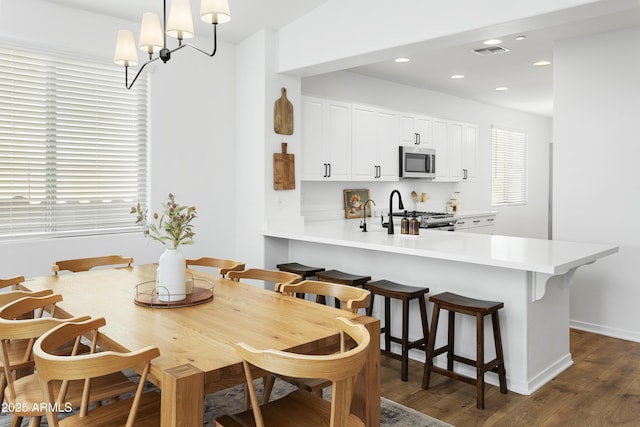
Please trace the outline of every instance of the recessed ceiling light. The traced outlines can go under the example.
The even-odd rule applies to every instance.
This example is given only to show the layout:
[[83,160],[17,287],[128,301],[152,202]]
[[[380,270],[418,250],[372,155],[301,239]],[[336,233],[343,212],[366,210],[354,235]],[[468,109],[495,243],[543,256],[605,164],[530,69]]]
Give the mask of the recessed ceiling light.
[[484,45],[497,45],[502,43],[502,41],[498,39],[490,39],[483,42]]
[[451,76],[451,79],[462,79],[466,76],[459,74],[455,74]]
[[515,39],[515,40],[520,41],[525,40],[526,38],[526,36],[524,35],[519,35],[521,36],[517,36]]
[[533,66],[546,66],[551,64],[551,62],[546,60],[542,60],[544,61],[540,61],[533,63]]
[[508,89],[508,87],[500,86],[502,87],[496,87],[495,90],[498,91],[507,91]]
[[410,59],[409,58],[401,57],[400,58],[396,58],[395,61],[395,62],[400,63],[405,63],[410,61]]

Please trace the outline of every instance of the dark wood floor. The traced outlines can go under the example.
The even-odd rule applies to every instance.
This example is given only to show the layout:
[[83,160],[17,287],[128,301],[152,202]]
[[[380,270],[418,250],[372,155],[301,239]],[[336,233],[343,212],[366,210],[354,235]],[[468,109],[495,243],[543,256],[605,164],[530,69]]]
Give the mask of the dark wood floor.
[[[403,382],[399,380],[400,361],[382,356],[381,367],[381,392],[382,396],[459,427],[484,426],[640,426],[640,344],[576,330],[571,330],[571,348],[574,364],[549,383],[528,397],[510,392],[503,396],[495,386],[487,385],[485,393],[485,410],[477,410],[476,405],[475,386],[432,373],[430,390],[421,390],[423,364],[411,360],[409,371],[409,381]],[[542,345],[539,351],[545,351]]]

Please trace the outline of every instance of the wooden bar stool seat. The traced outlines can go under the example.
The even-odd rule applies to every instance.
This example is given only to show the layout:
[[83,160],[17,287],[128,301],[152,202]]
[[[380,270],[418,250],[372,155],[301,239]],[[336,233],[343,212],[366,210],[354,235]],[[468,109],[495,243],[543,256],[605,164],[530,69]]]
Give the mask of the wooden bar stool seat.
[[[277,264],[276,267],[281,271],[291,272],[300,276],[305,280],[317,276],[315,275],[319,272],[325,271],[325,268],[319,267],[314,267],[305,265],[295,262],[291,262],[289,263],[285,263]],[[297,296],[303,299],[305,298],[305,294],[298,293]]]
[[[410,349],[418,349],[426,352],[427,342],[429,334],[425,297],[430,288],[420,288],[403,285],[387,280],[380,280],[365,284],[365,288],[371,292],[371,302],[366,314],[371,317],[373,309],[375,295],[383,296],[385,300],[385,316],[384,327],[381,328],[381,333],[385,333],[384,346],[381,353],[401,361],[401,381],[407,381],[408,377],[408,354]],[[417,299],[419,303],[422,327],[422,336],[418,339],[413,341],[409,341],[409,314],[410,300]],[[402,322],[401,337],[392,336],[391,329],[390,299],[397,299],[402,301]],[[401,344],[401,354],[391,353],[391,342]]]
[[295,262],[285,263],[277,264],[276,266],[279,270],[294,273],[300,275],[303,279],[307,279],[314,276],[319,272],[325,271],[325,268],[319,267],[314,267],[305,265]]
[[[505,306],[502,302],[487,301],[474,299],[447,292],[430,297],[430,301],[434,304],[432,317],[431,330],[429,335],[427,355],[427,364],[425,362],[422,388],[428,390],[431,372],[433,372],[476,385],[477,401],[477,409],[484,409],[484,375],[488,370],[498,374],[501,393],[507,394],[506,375],[499,322],[498,310]],[[476,317],[476,361],[455,354],[454,349],[455,336],[455,312]],[[496,358],[488,362],[484,362],[484,318],[491,314],[494,338]],[[448,310],[448,341],[446,345],[436,349],[435,342],[440,309]],[[453,372],[454,361],[476,367],[476,379]],[[447,369],[443,369],[433,365],[433,358],[443,353],[447,353]]]
[[[316,276],[319,281],[331,282],[346,285],[360,287],[364,287],[365,284],[371,280],[371,276],[356,275],[340,271],[336,269],[318,272],[317,271]],[[325,297],[318,297],[317,302],[325,304]],[[335,307],[339,309],[339,301],[335,299]]]

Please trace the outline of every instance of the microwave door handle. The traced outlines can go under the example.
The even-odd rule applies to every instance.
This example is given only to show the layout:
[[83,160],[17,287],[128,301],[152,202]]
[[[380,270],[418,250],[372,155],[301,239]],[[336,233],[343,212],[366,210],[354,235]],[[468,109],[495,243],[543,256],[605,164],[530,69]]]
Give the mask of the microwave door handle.
[[431,156],[427,154],[425,157],[425,170],[426,172],[430,172],[431,170]]

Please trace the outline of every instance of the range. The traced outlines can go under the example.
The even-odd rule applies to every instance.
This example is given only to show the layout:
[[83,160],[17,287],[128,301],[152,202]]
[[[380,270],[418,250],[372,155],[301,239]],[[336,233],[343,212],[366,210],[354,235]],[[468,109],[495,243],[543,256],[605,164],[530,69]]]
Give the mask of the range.
[[420,222],[420,228],[431,229],[436,229],[444,231],[454,231],[457,219],[455,219],[453,213],[441,212],[405,211],[401,212],[394,212],[392,216],[400,217],[404,217],[406,213],[408,218],[416,216]]

